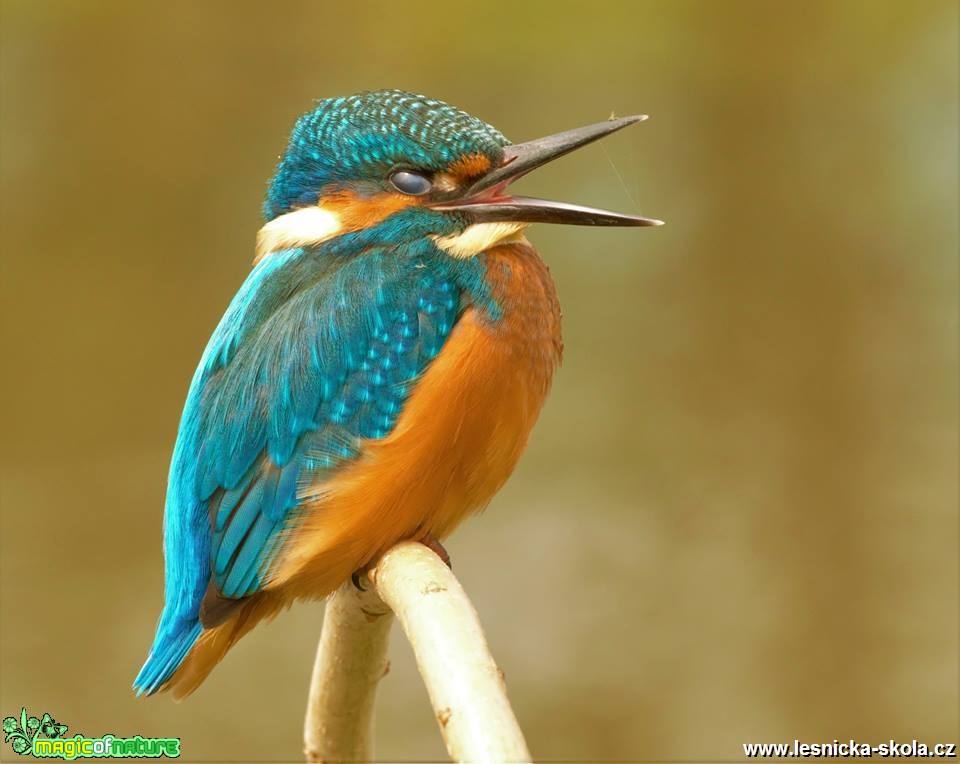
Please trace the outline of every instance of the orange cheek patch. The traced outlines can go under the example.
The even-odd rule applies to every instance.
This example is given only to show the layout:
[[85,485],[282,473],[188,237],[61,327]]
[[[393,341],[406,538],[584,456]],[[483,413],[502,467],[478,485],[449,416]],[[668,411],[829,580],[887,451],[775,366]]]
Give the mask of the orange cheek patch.
[[450,173],[461,177],[468,178],[479,176],[489,171],[491,164],[489,158],[481,154],[470,154],[461,157],[447,168]]
[[341,233],[357,231],[371,227],[393,214],[406,208],[418,204],[415,198],[401,194],[383,193],[368,197],[361,197],[351,192],[342,191],[321,198],[319,206],[337,215],[342,226]]

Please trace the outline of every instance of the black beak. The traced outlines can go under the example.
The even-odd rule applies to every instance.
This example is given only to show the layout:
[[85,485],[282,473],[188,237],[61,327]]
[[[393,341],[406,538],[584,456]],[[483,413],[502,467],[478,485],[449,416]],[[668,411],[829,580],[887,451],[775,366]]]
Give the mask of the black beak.
[[508,195],[506,191],[509,184],[541,165],[632,124],[645,120],[647,115],[635,115],[610,120],[556,134],[532,141],[505,147],[503,163],[478,180],[455,199],[432,205],[439,210],[454,210],[464,213],[474,222],[536,222],[604,226],[653,226],[663,224],[659,220],[541,199]]

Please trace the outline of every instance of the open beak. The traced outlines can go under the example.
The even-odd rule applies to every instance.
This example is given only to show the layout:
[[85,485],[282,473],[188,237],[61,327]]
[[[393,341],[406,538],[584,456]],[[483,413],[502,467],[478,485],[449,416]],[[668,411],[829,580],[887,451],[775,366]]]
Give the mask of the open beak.
[[659,220],[548,200],[510,195],[506,190],[509,184],[538,167],[585,145],[630,125],[647,119],[646,115],[635,115],[610,120],[563,132],[528,142],[505,147],[503,163],[477,181],[456,198],[432,205],[435,209],[457,211],[466,215],[474,222],[513,222],[534,223],[538,222],[598,226],[653,226],[663,224]]

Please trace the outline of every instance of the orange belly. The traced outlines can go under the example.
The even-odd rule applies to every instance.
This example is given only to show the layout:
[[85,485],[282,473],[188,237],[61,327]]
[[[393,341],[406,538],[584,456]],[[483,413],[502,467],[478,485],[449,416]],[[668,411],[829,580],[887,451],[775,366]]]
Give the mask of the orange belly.
[[360,459],[325,485],[323,498],[304,507],[299,526],[286,542],[270,589],[282,588],[288,598],[325,596],[355,571],[400,540],[431,535],[442,539],[468,515],[484,507],[513,471],[545,399],[562,351],[559,306],[548,270],[533,248],[524,241],[498,247],[487,253],[488,279],[504,314],[495,322],[472,307],[463,314],[444,346],[415,387],[392,433],[386,439],[368,442]]

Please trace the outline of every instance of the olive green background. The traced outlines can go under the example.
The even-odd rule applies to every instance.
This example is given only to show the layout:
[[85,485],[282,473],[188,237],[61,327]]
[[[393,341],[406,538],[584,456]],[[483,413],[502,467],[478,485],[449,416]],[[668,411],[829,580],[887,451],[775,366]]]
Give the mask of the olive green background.
[[[166,469],[187,384],[209,334],[250,267],[262,193],[293,120],[317,98],[387,86],[423,92],[478,114],[517,141],[621,114],[645,111],[652,119],[524,179],[521,191],[665,218],[661,229],[532,228],[530,235],[553,269],[565,311],[566,361],[520,468],[486,513],[468,523],[448,542],[457,573],[474,599],[534,756],[544,760],[738,760],[743,742],[956,741],[958,732],[958,150],[958,10],[954,2],[292,3],[21,2],[2,2],[2,534],[1,714],[49,712],[74,733],[179,736],[188,761],[286,761],[299,759],[301,715],[323,606],[301,605],[245,638],[187,703],[132,698],[130,683],[147,652],[162,596],[161,518]],[[407,645],[396,633],[378,704],[378,754],[384,761],[444,759],[440,738]]]

